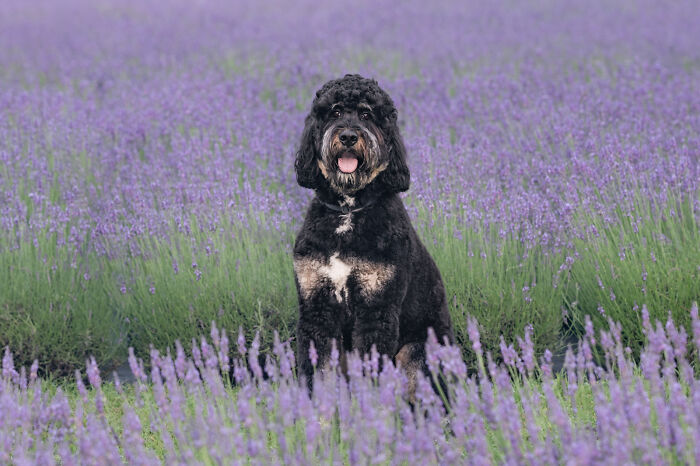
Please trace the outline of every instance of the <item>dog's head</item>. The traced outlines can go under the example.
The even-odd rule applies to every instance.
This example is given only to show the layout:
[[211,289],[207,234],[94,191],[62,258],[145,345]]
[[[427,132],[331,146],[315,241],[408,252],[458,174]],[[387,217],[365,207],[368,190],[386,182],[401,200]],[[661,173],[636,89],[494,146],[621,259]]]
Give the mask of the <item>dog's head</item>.
[[397,127],[397,111],[389,95],[379,87],[375,80],[366,79],[358,75],[347,75],[342,78],[330,81],[317,92],[310,112],[306,118],[300,146],[295,163],[297,181],[301,186],[313,189],[330,188],[338,194],[353,194],[365,188],[372,183],[378,183],[386,190],[393,192],[405,191],[409,188],[410,176],[406,161],[405,148]]

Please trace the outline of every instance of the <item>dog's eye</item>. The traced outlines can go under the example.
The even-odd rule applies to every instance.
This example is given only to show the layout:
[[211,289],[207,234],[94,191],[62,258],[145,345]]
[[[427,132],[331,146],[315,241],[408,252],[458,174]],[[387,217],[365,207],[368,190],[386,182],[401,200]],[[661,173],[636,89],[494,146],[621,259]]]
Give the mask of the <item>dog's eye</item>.
[[336,109],[331,112],[331,116],[334,118],[339,118],[341,116],[341,112],[340,111]]
[[360,119],[363,120],[368,120],[370,117],[370,113],[366,111],[360,113]]

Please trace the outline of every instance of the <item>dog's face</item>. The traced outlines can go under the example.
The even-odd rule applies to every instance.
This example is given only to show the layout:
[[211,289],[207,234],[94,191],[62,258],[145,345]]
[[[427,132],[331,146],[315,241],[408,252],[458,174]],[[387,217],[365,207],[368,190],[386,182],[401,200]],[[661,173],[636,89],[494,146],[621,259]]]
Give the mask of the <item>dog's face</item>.
[[339,194],[351,195],[365,188],[372,183],[378,183],[387,190],[395,192],[408,190],[410,177],[406,163],[404,146],[396,124],[397,113],[391,98],[377,85],[376,81],[363,78],[358,75],[348,75],[340,79],[329,81],[317,93],[307,120],[295,164],[299,185],[314,189],[330,189]]
[[316,161],[321,173],[336,191],[347,194],[355,192],[363,188],[375,179],[378,174],[385,170],[388,165],[387,157],[382,157],[386,152],[383,132],[373,121],[373,110],[370,104],[362,100],[356,103],[341,100],[332,104],[321,121],[321,137],[320,158]]

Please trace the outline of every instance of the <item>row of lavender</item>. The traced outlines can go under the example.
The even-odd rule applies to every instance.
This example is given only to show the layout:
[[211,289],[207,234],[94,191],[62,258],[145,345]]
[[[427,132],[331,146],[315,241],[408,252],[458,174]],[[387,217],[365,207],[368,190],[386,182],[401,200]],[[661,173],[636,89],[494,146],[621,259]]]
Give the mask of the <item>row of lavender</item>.
[[[691,2],[542,2],[528,6],[509,1],[487,6],[438,1],[427,10],[422,2],[356,2],[349,13],[343,3],[303,2],[292,10],[272,0],[253,5],[211,0],[198,5],[187,2],[67,0],[63,2],[6,0],[0,19],[0,261],[0,344],[10,344],[24,363],[38,358],[56,373],[69,373],[90,353],[108,365],[131,343],[143,354],[151,342],[163,347],[217,320],[232,328],[280,329],[285,339],[293,336],[294,288],[288,256],[293,235],[311,194],[296,185],[293,169],[294,150],[312,94],[326,80],[349,71],[376,77],[397,102],[413,180],[405,202],[434,255],[451,251],[439,265],[447,279],[458,326],[466,328],[459,308],[492,316],[488,334],[491,347],[500,333],[521,331],[524,322],[547,320],[548,342],[556,338],[562,321],[560,306],[605,318],[616,305],[622,315],[645,303],[620,286],[620,274],[636,277],[627,289],[641,290],[649,270],[650,296],[662,290],[664,306],[649,306],[662,317],[669,308],[682,315],[699,295],[678,297],[673,291],[700,277],[700,251],[693,236],[667,240],[667,231],[643,250],[645,263],[632,258],[626,236],[618,241],[614,227],[624,222],[633,231],[658,231],[657,216],[686,201],[682,223],[697,236],[700,130],[699,33]],[[578,275],[601,281],[589,298],[578,295],[579,282],[572,283],[564,298],[554,290],[556,270],[572,268],[571,261],[583,263]],[[609,258],[586,255],[602,231],[639,271],[606,267]],[[532,274],[511,275],[530,256]],[[515,298],[507,306],[495,307],[511,287]],[[655,243],[670,244],[676,252],[663,252]],[[648,249],[663,260],[652,266]],[[468,272],[481,267],[481,282]]]
[[[309,194],[295,185],[292,157],[312,92],[328,79],[350,70],[377,77],[398,103],[414,181],[409,198],[461,217],[465,227],[486,228],[493,224],[529,244],[566,246],[568,236],[585,234],[574,215],[583,209],[613,220],[615,208],[629,209],[635,193],[658,201],[670,192],[684,194],[697,192],[700,113],[699,52],[689,45],[699,42],[681,2],[670,5],[588,5],[588,15],[579,15],[584,5],[521,7],[506,5],[474,8],[442,5],[425,12],[409,3],[396,11],[373,3],[357,5],[357,15],[337,24],[330,20],[344,7],[332,4],[292,14],[211,1],[202,11],[182,4],[174,12],[156,2],[120,2],[99,8],[78,0],[59,5],[47,2],[38,7],[10,2],[2,19],[3,49],[0,53],[0,101],[5,117],[0,123],[1,196],[0,224],[10,246],[54,233],[56,243],[76,253],[144,253],[132,245],[134,237],[148,235],[163,238],[195,228],[214,230],[249,220],[251,207],[272,229],[299,221]],[[556,46],[539,37],[557,37]],[[392,17],[393,28],[380,26]],[[431,27],[441,23],[438,38]]]
[[[634,363],[621,343],[620,326],[611,322],[610,330],[596,334],[589,323],[577,352],[567,351],[564,376],[553,377],[549,351],[537,362],[528,329],[517,348],[501,343],[503,363],[498,365],[481,348],[477,321],[469,319],[471,346],[479,361],[479,370],[469,376],[459,348],[439,345],[433,335],[426,345],[431,375],[444,374],[447,405],[436,395],[428,379],[419,374],[413,407],[407,403],[407,377],[386,358],[380,368],[379,355],[348,356],[347,378],[337,373],[339,355],[335,351],[329,372],[316,374],[313,395],[293,376],[294,354],[287,344],[275,343],[275,359],[268,357],[263,369],[258,364],[258,338],[248,346],[240,333],[233,362],[226,333],[212,327],[213,347],[203,337],[200,344],[192,343],[192,359],[188,359],[178,343],[175,359],[152,350],[150,375],[131,353],[130,363],[137,380],[134,398],[126,395],[115,376],[118,395],[107,399],[94,358],[87,365],[88,390],[79,371],[74,407],[60,388],[52,396],[43,389],[34,364],[28,376],[23,366],[18,373],[6,348],[0,382],[0,462],[18,464],[170,464],[375,464],[651,464],[697,464],[700,460],[700,383],[690,362],[700,352],[700,322],[696,303],[692,310],[692,354],[686,353],[688,334],[670,320],[652,325],[647,310],[643,309],[646,343],[639,366]],[[108,405],[121,405],[121,416],[109,418]],[[594,363],[594,351],[604,354],[605,368]],[[235,389],[220,374],[232,373]]]

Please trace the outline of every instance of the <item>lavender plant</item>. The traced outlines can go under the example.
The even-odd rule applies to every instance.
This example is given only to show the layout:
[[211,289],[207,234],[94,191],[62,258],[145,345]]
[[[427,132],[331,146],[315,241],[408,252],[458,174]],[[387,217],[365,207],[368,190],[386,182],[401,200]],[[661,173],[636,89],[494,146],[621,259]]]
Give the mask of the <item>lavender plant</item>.
[[671,200],[659,205],[639,198],[628,210],[620,210],[616,224],[607,224],[592,216],[588,216],[588,230],[585,236],[574,240],[579,256],[570,269],[570,275],[567,306],[572,312],[572,320],[583,330],[585,318],[591,317],[597,328],[606,326],[609,318],[620,322],[624,341],[639,355],[643,342],[643,306],[656,309],[653,318],[663,318],[662,312],[672,316],[674,321],[685,327],[690,327],[690,308],[700,292],[700,231],[691,198],[680,202],[677,196],[670,196]]
[[[259,364],[259,339],[247,343],[241,330],[234,350],[225,332],[212,325],[210,338],[192,342],[192,356],[188,358],[179,342],[174,353],[151,350],[150,374],[131,351],[129,359],[136,383],[125,388],[116,377],[114,383],[103,383],[94,358],[87,361],[88,388],[80,371],[76,371],[76,387],[68,396],[61,387],[50,393],[37,375],[37,363],[28,370],[15,368],[9,348],[5,348],[0,381],[0,402],[4,415],[0,420],[0,460],[5,463],[80,464],[193,464],[197,463],[310,464],[327,463],[460,464],[692,464],[700,460],[698,398],[698,379],[689,361],[688,338],[694,355],[700,351],[700,322],[696,303],[690,313],[691,335],[670,318],[664,323],[651,321],[646,307],[642,310],[645,341],[639,365],[630,358],[631,351],[622,344],[620,325],[611,321],[608,329],[596,333],[588,319],[585,336],[576,349],[568,348],[564,373],[553,374],[550,351],[537,360],[529,326],[514,346],[501,341],[501,364],[482,349],[478,322],[469,316],[470,349],[478,360],[477,370],[469,371],[458,347],[439,345],[432,333],[425,348],[432,378],[444,377],[442,400],[426,378],[420,373],[413,405],[408,405],[404,372],[378,353],[347,356],[347,376],[340,373],[339,353],[334,351],[329,371],[315,374],[313,394],[294,376],[294,354],[288,343],[275,339],[273,356],[268,356],[263,368]],[[597,365],[591,351],[595,345],[603,348],[604,365]]]
[[328,79],[353,71],[377,78],[397,102],[413,181],[405,203],[447,281],[458,338],[469,358],[466,313],[480,318],[484,347],[495,354],[503,334],[505,344],[514,344],[523,326],[535,322],[532,338],[537,356],[555,345],[566,320],[582,335],[587,314],[600,330],[611,316],[622,323],[624,344],[640,352],[642,305],[647,304],[653,319],[665,319],[669,309],[682,324],[693,299],[698,301],[700,138],[699,26],[693,0],[666,2],[589,1],[481,4],[382,0],[354,2],[351,13],[342,2],[300,2],[292,9],[272,0],[250,4],[215,0],[197,6],[186,0],[158,1],[3,0],[0,22],[0,290],[0,347],[11,346],[19,366],[39,360],[40,371],[69,377],[91,354],[104,369],[125,360],[128,345],[148,361],[149,345],[165,348],[198,336],[214,320],[228,328],[245,328],[249,339],[259,330],[261,351],[273,348],[273,328],[284,341],[294,336],[295,296],[289,246],[310,194],[296,185],[292,169],[295,149],[312,92]]

